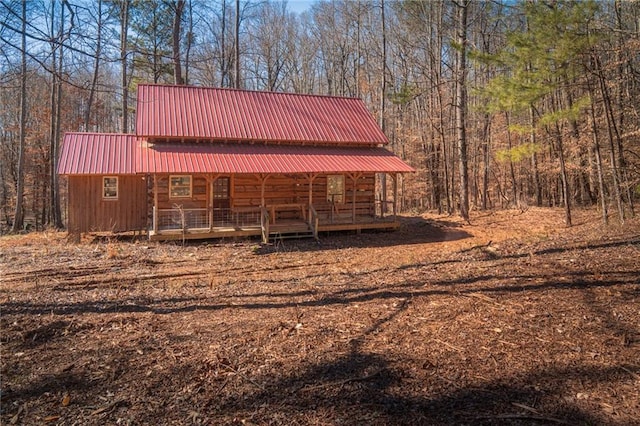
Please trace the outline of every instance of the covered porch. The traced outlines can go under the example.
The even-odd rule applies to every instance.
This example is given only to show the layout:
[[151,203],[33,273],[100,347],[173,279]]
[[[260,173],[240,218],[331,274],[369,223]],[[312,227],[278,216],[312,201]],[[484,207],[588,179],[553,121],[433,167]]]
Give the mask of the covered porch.
[[[391,181],[393,200],[397,200],[398,180],[402,173],[414,171],[391,152],[381,147],[353,147],[206,143],[148,143],[141,145],[137,158],[140,171],[152,182],[149,209],[151,239],[207,238],[258,235],[265,241],[282,236],[307,236],[317,238],[319,232],[337,230],[394,229],[399,226],[395,218],[396,208],[394,202],[388,204],[378,192],[380,181]],[[391,179],[379,180],[380,175],[390,175]]]
[[[351,173],[341,174],[311,173],[313,174],[190,175],[155,174],[152,179],[153,185],[151,220],[149,236],[153,240],[198,239],[249,236],[259,236],[263,242],[280,238],[311,237],[318,239],[319,232],[376,229],[392,230],[399,228],[395,201],[385,202],[376,198],[376,175],[372,173]],[[172,197],[180,189],[171,184],[181,180],[188,183],[189,197]],[[397,200],[398,174],[393,173],[390,180],[393,184],[393,200]]]

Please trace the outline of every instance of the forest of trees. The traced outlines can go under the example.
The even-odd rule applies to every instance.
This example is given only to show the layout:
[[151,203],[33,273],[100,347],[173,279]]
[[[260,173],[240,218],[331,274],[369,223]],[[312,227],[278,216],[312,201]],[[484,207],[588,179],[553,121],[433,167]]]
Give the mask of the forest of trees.
[[60,141],[66,131],[134,132],[136,86],[139,82],[195,85],[359,97],[363,99],[391,141],[389,148],[418,170],[402,180],[398,199],[402,210],[432,210],[467,217],[469,210],[550,206],[564,208],[570,226],[572,207],[593,206],[601,210],[603,219],[624,220],[634,214],[634,204],[640,197],[640,1],[607,1],[333,0],[318,0],[304,13],[292,13],[286,2],[249,0],[0,0],[0,198],[2,231],[64,226],[64,186],[55,173]]

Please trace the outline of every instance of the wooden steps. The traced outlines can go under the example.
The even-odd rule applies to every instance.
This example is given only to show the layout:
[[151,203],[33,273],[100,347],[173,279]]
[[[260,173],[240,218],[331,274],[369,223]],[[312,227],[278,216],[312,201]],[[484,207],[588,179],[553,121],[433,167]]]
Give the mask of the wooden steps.
[[276,224],[269,225],[269,241],[275,241],[287,239],[291,239],[314,238],[314,233],[310,226],[305,221],[291,220],[286,221],[280,221]]

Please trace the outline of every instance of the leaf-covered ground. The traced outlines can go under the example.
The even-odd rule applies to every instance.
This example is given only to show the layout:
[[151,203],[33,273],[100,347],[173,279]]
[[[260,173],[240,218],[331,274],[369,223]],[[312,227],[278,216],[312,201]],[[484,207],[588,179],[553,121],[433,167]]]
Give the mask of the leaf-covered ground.
[[469,226],[454,218],[430,215],[405,217],[399,232],[322,235],[320,241],[286,241],[265,247],[250,240],[180,244],[95,238],[68,245],[62,233],[46,233],[0,237],[1,269],[1,424],[103,425],[108,424],[316,424],[320,425],[403,424],[640,424],[640,221],[602,226],[595,211],[575,212],[575,227],[564,228],[560,210],[532,209],[525,212],[507,211],[475,214]]

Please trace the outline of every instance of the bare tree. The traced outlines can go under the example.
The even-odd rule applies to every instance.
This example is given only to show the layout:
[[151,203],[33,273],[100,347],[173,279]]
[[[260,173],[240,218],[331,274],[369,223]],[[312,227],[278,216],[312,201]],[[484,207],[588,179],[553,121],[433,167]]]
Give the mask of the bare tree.
[[121,128],[121,132],[127,133],[129,129],[128,120],[128,98],[129,94],[128,73],[128,40],[129,18],[129,12],[130,0],[118,0],[120,8],[120,54],[121,76],[121,103],[122,109]]
[[468,168],[467,152],[466,121],[467,102],[466,81],[466,61],[467,39],[467,20],[469,0],[461,0],[456,2],[457,14],[456,41],[458,45],[456,51],[456,85],[455,116],[457,140],[459,165],[459,209],[461,217],[468,221],[469,219],[469,191]]
[[178,85],[184,84],[184,80],[182,76],[182,71],[181,48],[180,44],[181,40],[181,26],[184,8],[186,3],[185,0],[177,0],[172,3],[174,13],[172,31],[172,54],[174,69],[174,83]]
[[17,232],[23,229],[24,225],[24,204],[25,158],[26,151],[25,146],[26,142],[27,100],[27,57],[26,34],[27,12],[27,2],[23,0],[21,12],[21,62],[20,85],[20,116],[19,145],[17,175],[16,194],[16,206],[12,228],[12,232]]

